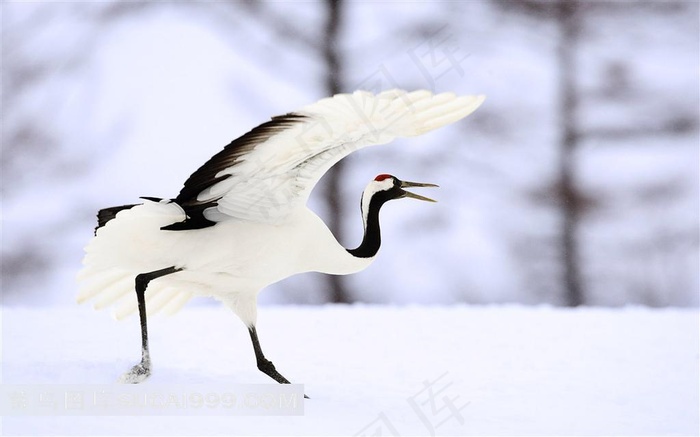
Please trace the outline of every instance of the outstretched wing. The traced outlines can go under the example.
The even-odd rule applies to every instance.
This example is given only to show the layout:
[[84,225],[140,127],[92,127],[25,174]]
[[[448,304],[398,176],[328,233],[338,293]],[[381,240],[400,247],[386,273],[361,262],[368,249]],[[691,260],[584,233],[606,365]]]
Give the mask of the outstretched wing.
[[484,96],[456,96],[452,93],[434,94],[428,91],[407,92],[399,90],[389,90],[376,95],[363,91],[326,98],[286,115],[275,117],[232,142],[189,177],[175,201],[185,210],[188,220],[164,228],[174,230],[206,227],[231,218],[269,223],[283,222],[294,210],[305,205],[312,189],[329,168],[345,156],[363,147],[387,143],[395,138],[419,135],[456,121],[470,114],[483,102]]

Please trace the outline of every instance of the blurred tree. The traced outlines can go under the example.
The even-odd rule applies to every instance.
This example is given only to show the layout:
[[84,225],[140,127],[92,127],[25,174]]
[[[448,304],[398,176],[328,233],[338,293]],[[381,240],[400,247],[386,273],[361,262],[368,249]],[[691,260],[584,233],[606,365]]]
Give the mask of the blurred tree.
[[[325,78],[320,95],[329,96],[342,92],[343,88],[343,65],[341,52],[339,48],[340,33],[343,26],[343,2],[339,0],[327,0],[319,6],[325,13],[325,26],[321,29],[305,26],[293,21],[269,6],[254,2],[211,4],[182,4],[177,6],[191,9],[196,13],[206,16],[208,21],[215,25],[222,36],[234,40],[239,36],[235,27],[231,25],[243,10],[267,31],[275,35],[276,40],[283,41],[301,51],[319,59],[325,67]],[[339,240],[343,241],[344,225],[344,205],[340,190],[343,174],[343,161],[333,167],[323,179],[323,199],[328,211],[328,226]],[[351,293],[343,276],[328,275],[323,277],[328,290],[328,302],[349,302]],[[119,18],[127,14],[143,10],[142,6],[117,2],[111,5],[102,15],[106,20]],[[163,4],[164,7],[172,7],[172,4]]]
[[562,220],[562,226],[560,234],[566,305],[577,306],[583,304],[585,300],[580,269],[581,264],[578,237],[581,209],[580,195],[576,186],[576,176],[575,153],[579,143],[577,119],[576,117],[578,104],[576,54],[577,54],[580,24],[578,20],[578,0],[559,0],[557,17],[561,30],[561,38],[557,55],[560,80],[559,96],[560,100],[559,106],[561,115],[561,133],[559,159],[559,178],[558,185]]
[[[323,39],[322,53],[326,69],[325,91],[327,96],[331,96],[341,92],[344,88],[343,81],[343,71],[341,54],[339,47],[340,32],[343,25],[343,0],[326,0],[325,5],[327,12],[326,24]],[[324,197],[329,209],[329,220],[327,224],[336,237],[341,241],[345,228],[344,224],[345,212],[340,188],[343,179],[344,167],[344,162],[340,161],[330,169],[325,178]],[[343,276],[333,275],[327,275],[326,278],[330,291],[329,301],[336,303],[350,303],[348,285]]]
[[[540,202],[544,199],[559,210],[561,224],[558,240],[562,277],[562,300],[565,305],[576,306],[593,302],[584,272],[591,260],[583,257],[584,246],[591,244],[581,240],[581,230],[586,223],[586,216],[612,208],[611,186],[604,192],[589,193],[581,186],[579,170],[582,143],[593,141],[598,145],[612,146],[653,136],[657,138],[671,138],[681,135],[698,135],[697,107],[684,108],[680,104],[663,114],[646,118],[630,111],[635,104],[641,107],[649,92],[630,79],[634,56],[612,60],[602,66],[605,78],[597,88],[585,90],[580,72],[584,70],[581,59],[586,57],[589,63],[603,64],[602,60],[591,60],[592,33],[608,28],[600,23],[600,16],[624,17],[633,11],[643,17],[653,17],[665,14],[684,14],[694,9],[697,16],[697,3],[680,1],[631,3],[613,1],[589,2],[574,0],[561,0],[554,2],[543,0],[526,0],[519,2],[494,0],[502,10],[512,13],[522,13],[536,20],[554,20],[559,28],[559,39],[555,54],[559,80],[556,105],[559,115],[559,131],[557,169],[557,177],[550,185],[535,191],[533,198]],[[687,235],[687,239],[670,239],[664,244],[642,244],[645,248],[643,256],[639,251],[639,242],[635,242],[632,249],[617,249],[629,254],[635,253],[647,262],[669,252],[668,245],[680,244],[676,249],[698,239],[696,230],[683,230],[680,223],[676,232]],[[606,105],[623,105],[628,113],[628,119],[639,120],[635,123],[604,123],[598,126],[582,122],[591,118],[591,108]],[[630,274],[626,268],[627,286],[640,288],[636,295],[645,296],[643,303],[656,304],[666,286],[658,279],[645,281],[643,287],[639,287],[638,275]],[[681,199],[686,196],[680,184],[671,183],[672,190],[663,189],[664,196],[656,196],[654,202],[646,201],[646,209],[652,211],[670,199]],[[639,27],[642,32],[650,32],[651,22]],[[661,100],[670,100],[672,96],[659,96]],[[607,219],[622,221],[622,216]],[[686,267],[681,267],[679,273],[687,272]],[[631,258],[625,258],[625,262],[632,263]],[[611,120],[621,120],[626,118],[615,117]],[[624,241],[618,241],[616,245],[624,245]],[[657,241],[659,236],[655,235],[652,240]]]
[[[342,52],[340,48],[341,31],[344,26],[344,6],[342,0],[326,0],[318,5],[323,11],[325,24],[321,29],[311,29],[292,22],[268,8],[255,2],[246,3],[249,13],[257,19],[261,25],[278,34],[280,40],[295,42],[297,46],[314,57],[318,57],[324,66],[323,86],[320,92],[321,96],[331,96],[344,91],[344,81]],[[321,181],[322,198],[328,212],[326,220],[329,228],[340,242],[345,231],[345,217],[344,200],[341,193],[344,171],[344,160],[331,168]],[[328,289],[328,301],[336,303],[349,303],[352,293],[347,282],[343,276],[325,275],[322,280]],[[319,33],[317,37],[310,36],[308,32]]]
[[[479,53],[471,58],[497,69],[505,80],[487,92],[521,94],[520,110],[541,109],[546,119],[536,127],[542,138],[555,138],[556,160],[538,163],[538,169],[557,169],[524,199],[542,201],[559,219],[552,239],[549,224],[519,230],[524,242],[520,258],[526,270],[538,262],[534,276],[541,282],[503,290],[503,299],[524,302],[549,301],[568,305],[625,303],[698,304],[687,288],[697,286],[698,228],[691,214],[668,215],[668,211],[697,205],[697,184],[664,169],[651,168],[652,178],[641,184],[645,170],[629,168],[630,185],[620,188],[611,176],[651,148],[651,159],[676,147],[697,147],[698,91],[672,82],[688,78],[688,73],[674,75],[674,69],[697,71],[697,63],[679,63],[663,56],[697,54],[698,2],[604,2],[530,0],[469,2],[467,15],[459,15],[457,5],[437,3],[429,9],[402,8],[359,14],[361,4],[327,0],[308,4],[299,15],[286,13],[283,5],[260,2],[171,2],[3,3],[2,52],[2,197],[15,211],[29,204],[37,209],[37,190],[77,181],[120,142],[102,131],[88,140],[89,118],[79,111],[90,113],[92,101],[76,100],[88,78],[81,68],[99,53],[101,38],[128,21],[140,26],[184,10],[195,25],[204,26],[249,62],[274,74],[284,71],[283,79],[320,97],[348,90],[351,74],[384,73],[383,86],[426,87],[424,76],[405,74],[417,66],[406,54],[407,43],[426,50],[425,67],[443,68],[435,63],[434,30],[445,28],[446,16],[456,16],[444,37],[464,31],[461,42],[498,39],[496,50],[468,48]],[[26,224],[15,231],[5,221],[2,254],[5,291],[11,290],[15,278],[48,278],[66,247],[79,251],[76,241],[59,240],[69,227],[90,228],[70,213],[86,205],[77,202],[35,226]],[[495,99],[474,115],[485,138],[504,144],[514,142],[508,134],[523,127],[522,112],[509,111]],[[342,242],[345,217],[340,184],[354,177],[344,164],[334,167],[320,185],[328,225]],[[553,78],[538,94],[515,89],[506,76],[512,74],[506,61],[521,64],[535,76]],[[625,155],[598,186],[591,188],[591,155]],[[317,277],[312,280],[326,281],[329,301],[346,302],[361,289],[350,290],[343,277]],[[516,205],[512,201],[503,211],[523,216],[522,224],[540,219],[540,204]],[[506,252],[513,246],[508,233],[494,227],[490,243]],[[441,273],[454,279],[448,289],[463,287],[466,273],[445,264]],[[495,166],[517,155],[505,147],[487,158]],[[290,59],[303,60],[306,68],[296,68],[276,58],[279,53],[291,54]],[[488,22],[500,13],[518,19],[494,28]],[[441,88],[459,90],[465,80],[461,74],[452,84],[447,74]],[[349,48],[356,39],[363,47],[351,58],[340,43],[345,37]],[[534,61],[533,52],[544,49],[553,62]],[[344,32],[356,18],[367,32]],[[636,234],[622,238],[615,234],[631,223]],[[374,17],[395,16],[394,28]],[[434,156],[430,165],[445,166],[444,159]],[[550,44],[550,30],[555,29],[556,44]],[[25,285],[13,288],[25,292],[33,288]],[[488,262],[506,264],[496,256]],[[650,43],[656,44],[656,52],[648,52]],[[557,119],[547,118],[556,107]],[[556,287],[547,282],[556,277]]]
[[576,61],[579,43],[581,25],[580,20],[581,6],[577,0],[560,0],[556,2],[537,0],[527,0],[520,2],[496,0],[496,3],[507,11],[515,11],[524,13],[539,20],[555,20],[560,31],[555,53],[558,79],[558,101],[554,103],[559,114],[559,122],[558,149],[556,179],[547,187],[533,196],[537,200],[547,199],[559,209],[560,227],[558,234],[559,259],[561,260],[562,284],[562,300],[566,306],[577,306],[585,303],[585,293],[581,275],[581,261],[578,234],[584,200],[577,183],[576,151],[580,141],[577,116],[579,101],[577,78],[578,67]]
[[[44,51],[37,51],[35,47],[45,45],[56,30],[56,22],[76,24],[75,40],[85,40],[84,48],[90,48],[91,42],[87,37],[94,28],[90,26],[77,26],[81,14],[85,12],[78,3],[64,7],[45,5],[20,11],[18,6],[2,5],[1,49],[2,53],[2,117],[0,165],[2,180],[0,191],[3,203],[20,198],[33,186],[51,187],[57,178],[69,179],[78,178],[85,169],[85,162],[64,151],[60,146],[63,127],[55,118],[38,120],[38,114],[45,112],[56,112],[66,104],[49,84],[66,84],[70,78],[80,74],[85,55],[71,43],[56,44]],[[54,261],[42,245],[41,241],[52,241],[52,235],[60,235],[71,223],[50,221],[40,229],[29,229],[3,221],[2,265],[3,297],[11,290],[17,290],[16,284],[39,277],[51,268]]]

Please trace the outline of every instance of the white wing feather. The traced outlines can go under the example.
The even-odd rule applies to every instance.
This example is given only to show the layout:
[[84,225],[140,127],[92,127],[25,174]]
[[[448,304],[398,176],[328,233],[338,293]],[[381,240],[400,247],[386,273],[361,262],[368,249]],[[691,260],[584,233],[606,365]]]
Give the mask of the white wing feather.
[[314,186],[330,167],[347,155],[363,147],[388,143],[395,138],[419,135],[456,121],[472,113],[484,100],[483,96],[456,96],[452,93],[434,94],[424,90],[409,93],[399,90],[389,90],[376,95],[363,91],[326,98],[292,113],[306,118],[254,146],[251,151],[238,157],[234,164],[215,174],[217,178],[226,177],[200,192],[196,200],[202,203],[216,202],[216,206],[206,209],[203,214],[208,220],[216,222],[232,218],[269,223],[281,223],[292,211],[305,205]]

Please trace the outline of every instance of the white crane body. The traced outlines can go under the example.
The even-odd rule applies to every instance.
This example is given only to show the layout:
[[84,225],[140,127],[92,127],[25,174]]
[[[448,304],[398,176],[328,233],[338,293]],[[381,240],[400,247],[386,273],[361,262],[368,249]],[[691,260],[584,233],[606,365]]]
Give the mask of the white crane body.
[[[283,225],[237,220],[228,220],[211,227],[186,231],[160,231],[161,227],[184,220],[184,211],[176,203],[146,201],[144,204],[119,212],[116,218],[98,230],[99,238],[95,238],[86,248],[86,262],[91,262],[94,253],[96,259],[90,268],[99,270],[101,274],[83,281],[84,289],[99,293],[96,304],[98,309],[113,303],[119,304],[114,314],[121,319],[137,310],[137,302],[133,295],[133,280],[140,273],[158,270],[166,266],[174,266],[182,271],[158,278],[149,285],[148,310],[153,313],[163,309],[170,313],[176,311],[193,296],[210,296],[227,303],[248,327],[255,324],[257,293],[267,286],[300,272],[318,272],[330,274],[349,274],[364,270],[375,258],[356,258],[340,245],[322,220],[307,207],[295,211]],[[94,297],[84,292],[82,299]]]
[[108,208],[100,211],[97,232],[86,248],[78,301],[94,300],[96,310],[115,305],[115,316],[119,319],[138,310],[142,329],[142,361],[124,376],[123,382],[140,382],[150,374],[146,315],[162,309],[174,313],[194,295],[214,297],[229,306],[249,328],[259,369],[281,383],[289,383],[262,354],[255,328],[257,294],[266,286],[298,273],[311,271],[339,275],[360,272],[374,260],[380,247],[379,210],[386,201],[405,197],[432,200],[409,192],[404,188],[436,185],[406,182],[386,174],[377,176],[364,190],[361,205],[364,234],[362,242],[355,250],[341,246],[323,221],[306,206],[309,195],[318,181],[333,164],[354,151],[367,146],[387,143],[397,137],[418,135],[458,120],[473,112],[483,101],[483,96],[456,96],[450,93],[434,94],[427,91],[390,90],[376,95],[363,91],[333,96],[286,115],[275,117],[232,142],[189,177],[176,199],[145,198],[142,204]]

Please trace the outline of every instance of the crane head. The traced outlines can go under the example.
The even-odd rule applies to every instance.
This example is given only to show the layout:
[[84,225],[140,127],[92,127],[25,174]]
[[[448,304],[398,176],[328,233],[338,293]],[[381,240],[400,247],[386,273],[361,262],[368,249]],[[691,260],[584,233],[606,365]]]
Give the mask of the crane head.
[[435,200],[405,190],[405,188],[418,187],[439,187],[435,184],[403,181],[392,175],[386,174],[380,174],[372,180],[364,192],[372,197],[375,195],[379,195],[386,200],[398,199],[406,197],[424,201],[435,202]]

